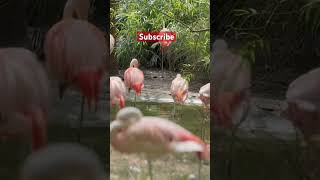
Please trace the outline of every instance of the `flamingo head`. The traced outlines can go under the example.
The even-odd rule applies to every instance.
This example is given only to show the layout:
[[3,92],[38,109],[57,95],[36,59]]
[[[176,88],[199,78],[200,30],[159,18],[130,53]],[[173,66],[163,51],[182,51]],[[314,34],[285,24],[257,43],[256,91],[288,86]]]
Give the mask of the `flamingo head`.
[[116,116],[116,120],[123,122],[123,124],[131,124],[136,122],[140,120],[143,116],[142,112],[138,109],[134,107],[127,107],[123,108],[118,112]]
[[130,67],[133,67],[138,68],[139,67],[139,63],[137,59],[135,58],[133,59],[132,59],[130,63]]
[[111,137],[117,132],[127,128],[131,125],[139,121],[143,116],[142,112],[138,109],[134,107],[125,107],[120,110],[119,111],[116,116],[116,120],[112,121],[112,122],[110,125],[110,137]]

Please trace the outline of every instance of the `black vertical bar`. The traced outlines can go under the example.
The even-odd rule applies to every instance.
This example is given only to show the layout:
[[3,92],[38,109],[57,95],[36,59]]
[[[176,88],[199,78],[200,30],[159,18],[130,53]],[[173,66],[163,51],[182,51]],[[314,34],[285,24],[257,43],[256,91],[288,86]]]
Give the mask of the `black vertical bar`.
[[106,93],[106,97],[107,105],[106,111],[107,123],[106,132],[105,134],[107,135],[106,140],[107,140],[106,143],[107,147],[106,148],[106,158],[107,162],[108,162],[106,166],[108,177],[109,180],[110,178],[110,147],[109,143],[110,135],[108,132],[110,132],[110,126],[109,128],[110,122],[110,81],[109,83],[110,77],[110,69],[111,71],[112,67],[110,67],[110,62],[111,58],[110,51],[110,1],[108,0],[104,0],[104,4],[105,10],[104,9],[105,15],[105,20],[103,21],[103,25],[105,28],[106,35],[107,51],[107,56],[106,60],[107,60],[106,64],[107,66],[105,87],[106,85],[106,92],[102,92],[105,93]]
[[[213,64],[214,60],[212,55],[213,49],[212,45],[215,39],[216,33],[217,33],[216,30],[217,24],[216,26],[217,21],[216,17],[218,9],[216,5],[217,1],[218,0],[211,0],[210,3],[210,91],[211,89],[210,96],[210,123],[209,121],[210,126],[210,147],[212,147],[213,143],[211,143],[211,142],[215,140],[215,139],[213,136],[212,120],[213,116],[212,109],[213,108],[212,103],[213,105],[212,99],[213,101],[212,91],[214,88],[214,82],[212,82],[212,72]],[[216,166],[216,164],[210,162],[210,169],[211,175],[210,179],[216,179],[215,176],[215,170],[214,166]],[[215,159],[214,154],[211,150],[210,153],[210,159]],[[214,148],[211,148],[209,149],[213,149]]]

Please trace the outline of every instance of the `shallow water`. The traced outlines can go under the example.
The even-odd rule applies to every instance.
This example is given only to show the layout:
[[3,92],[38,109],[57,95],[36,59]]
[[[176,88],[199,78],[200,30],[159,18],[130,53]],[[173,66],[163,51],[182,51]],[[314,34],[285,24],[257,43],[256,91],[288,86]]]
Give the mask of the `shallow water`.
[[[292,140],[285,140],[277,138],[262,138],[256,139],[248,138],[234,137],[215,130],[213,135],[215,140],[212,144],[213,153],[212,159],[214,159],[213,163],[214,179],[225,180],[235,179],[240,180],[262,180],[285,179],[296,180],[301,179],[305,174],[302,163],[304,149],[299,142]],[[231,147],[232,141],[234,144],[231,151]]]
[[[188,105],[176,105],[176,114],[173,118],[173,104],[171,103],[136,102],[136,107],[140,109],[145,116],[156,116],[169,119],[180,125],[198,136],[203,136],[205,141],[209,144],[210,140],[209,122],[207,120],[204,126],[201,126],[201,123],[207,116],[202,106]],[[198,178],[198,161],[194,154],[184,153],[183,154],[167,155],[153,161],[153,175],[155,180],[160,179],[164,180],[169,179],[177,180],[182,179],[188,179],[188,176],[193,175]],[[127,155],[121,154],[112,149],[110,154],[111,164],[111,173],[110,175],[112,180],[128,179],[143,180],[148,179],[148,168],[144,157],[139,155]],[[201,179],[205,180],[210,179],[210,167],[208,162],[202,164],[201,171]],[[114,119],[116,113],[119,107],[114,107],[111,111],[111,119]],[[126,106],[132,106],[135,104],[131,102],[127,102]],[[205,133],[201,134],[201,127],[205,127]]]

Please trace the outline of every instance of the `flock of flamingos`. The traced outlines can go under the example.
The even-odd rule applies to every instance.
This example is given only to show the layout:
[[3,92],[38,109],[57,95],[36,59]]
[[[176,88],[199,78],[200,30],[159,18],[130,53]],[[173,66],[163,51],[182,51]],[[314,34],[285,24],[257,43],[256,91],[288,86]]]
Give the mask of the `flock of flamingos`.
[[[106,179],[105,171],[96,155],[88,149],[79,145],[67,144],[57,144],[47,146],[47,122],[50,109],[51,90],[49,77],[58,85],[61,98],[64,91],[71,88],[80,92],[82,96],[82,104],[86,103],[90,108],[92,104],[98,105],[101,91],[109,57],[114,45],[114,38],[110,36],[110,50],[106,41],[105,34],[95,26],[87,21],[89,11],[84,11],[84,2],[69,0],[65,8],[63,19],[51,27],[46,36],[44,44],[45,65],[41,64],[34,53],[24,48],[10,47],[0,49],[0,133],[0,137],[29,136],[32,140],[32,148],[33,152],[26,160],[20,173],[20,180],[61,179],[72,176],[81,179]],[[133,59],[129,67],[124,74],[124,83],[120,77],[110,77],[110,94],[111,104],[119,104],[121,108],[110,125],[110,141],[113,148],[123,153],[143,153],[147,155],[150,176],[152,177],[151,165],[150,160],[164,154],[174,152],[195,152],[200,160],[210,160],[210,146],[189,131],[169,120],[158,117],[152,117],[144,116],[140,110],[134,107],[125,107],[125,98],[128,88],[134,90],[139,97],[144,84],[144,76],[137,59]],[[237,125],[242,119],[249,105],[251,78],[250,67],[241,61],[241,57],[232,53],[224,40],[216,40],[213,49],[214,64],[211,76],[215,89],[211,90],[213,96],[210,100],[210,82],[200,89],[199,97],[207,108],[212,112],[214,123],[223,127],[231,128]],[[319,141],[320,125],[320,67],[301,76],[290,84],[286,96],[288,102],[283,114],[303,133],[306,141],[310,143]],[[186,100],[188,91],[188,83],[179,73],[172,83],[170,91],[174,101],[178,103]],[[81,127],[82,117],[79,122]]]
[[[44,46],[45,61],[43,65],[31,50],[20,47],[8,47],[0,49],[0,119],[1,125],[0,136],[4,138],[23,137],[30,137],[32,146],[32,153],[26,160],[19,175],[19,180],[56,179],[67,178],[71,176],[77,179],[106,179],[105,170],[96,155],[90,150],[83,146],[71,144],[48,144],[47,139],[48,115],[50,111],[51,98],[55,93],[51,90],[56,90],[62,99],[65,90],[72,89],[80,92],[82,96],[81,115],[79,129],[81,125],[84,102],[90,108],[92,104],[97,106],[107,68],[107,61],[115,43],[111,41],[110,50],[105,35],[99,28],[87,21],[89,4],[82,1],[69,0],[66,4],[62,19],[50,28],[45,37]],[[143,86],[144,77],[142,71],[138,69],[138,61],[134,59],[125,74],[125,84],[120,78],[111,77],[110,87],[111,103],[119,103],[122,109],[117,113],[116,120],[110,124],[110,140],[113,147],[117,150],[124,153],[145,153],[151,157],[171,152],[196,152],[200,159],[209,159],[209,146],[190,132],[171,121],[155,117],[144,117],[139,109],[132,107],[125,107],[124,98],[126,87],[135,90],[138,96]],[[188,83],[178,74],[171,89],[176,101],[181,102],[186,99],[188,90]],[[200,97],[206,99],[206,106],[209,102],[209,84]],[[51,89],[53,83],[57,88]],[[87,5],[87,12],[83,7]]]
[[[119,110],[114,121],[110,125],[110,138],[112,147],[122,153],[130,154],[133,153],[141,153],[146,155],[148,160],[150,178],[152,179],[152,167],[151,160],[162,155],[173,152],[196,152],[199,159],[202,160],[209,160],[210,156],[209,145],[187,130],[171,121],[160,117],[143,116],[142,112],[138,109],[134,107],[125,107],[125,99],[127,92],[127,88],[135,91],[135,97],[140,95],[141,91],[144,86],[144,73],[138,68],[139,64],[137,59],[132,59],[130,66],[124,73],[124,83],[120,77],[112,76],[110,78],[110,98],[111,104],[119,104],[121,110]],[[187,99],[188,93],[188,82],[178,74],[172,82],[170,91],[175,103],[182,103]],[[207,108],[209,107],[210,99],[210,83],[209,83],[200,88],[199,97]],[[110,34],[111,49],[113,47],[114,39]]]

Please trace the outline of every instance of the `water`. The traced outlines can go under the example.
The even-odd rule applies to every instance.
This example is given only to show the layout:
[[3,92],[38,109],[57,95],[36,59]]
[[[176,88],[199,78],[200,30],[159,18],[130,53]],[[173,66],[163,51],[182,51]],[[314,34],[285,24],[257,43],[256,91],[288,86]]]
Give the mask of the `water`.
[[[106,111],[107,105],[106,97],[102,97],[97,113],[85,107],[84,126],[81,131],[81,144],[87,146],[98,154],[105,167],[106,171],[111,167],[111,175],[112,179],[119,179],[118,176],[123,180],[123,176],[128,177],[127,175],[137,177],[134,179],[147,179],[145,170],[147,170],[144,158],[139,156],[126,156],[113,151],[111,154],[111,166],[109,166],[108,148],[112,148],[109,145],[109,138],[108,119]],[[58,100],[54,102],[54,107],[51,112],[49,122],[50,126],[48,130],[48,139],[49,143],[67,142],[78,143],[77,138],[77,128],[79,117],[80,103],[81,97],[77,92],[69,91],[62,101]],[[30,141],[25,137],[18,139],[0,139],[0,154],[1,158],[0,165],[0,179],[12,180],[16,180],[20,169],[25,159],[31,152]],[[156,179],[168,179],[167,177],[174,179],[186,179],[191,174],[197,175],[198,167],[198,162],[194,154],[188,154],[168,155],[154,162],[154,169],[158,170],[154,173]],[[206,116],[201,106],[189,106],[178,105],[176,109],[176,116],[173,120],[190,131],[199,136],[201,135],[200,130],[200,122]],[[138,102],[136,106],[146,115],[151,116],[158,116],[172,119],[172,104],[168,103],[152,103]],[[202,175],[203,179],[209,179],[209,165],[207,164],[202,166]],[[210,142],[209,131],[209,126],[207,123],[206,130],[206,134],[205,138],[208,143]],[[117,108],[112,109],[111,117],[114,117]],[[127,102],[127,106],[131,106],[132,102]]]
[[[140,109],[145,116],[156,116],[169,119],[182,126],[196,135],[201,136],[201,123],[205,117],[207,119],[207,115],[202,106],[188,105],[176,105],[176,114],[173,118],[173,103],[136,102],[136,107]],[[153,175],[155,180],[160,179],[166,180],[168,179],[179,180],[181,179],[186,180],[191,175],[198,177],[198,161],[195,155],[191,153],[184,153],[182,154],[167,155],[158,159],[153,162]],[[125,179],[144,180],[149,179],[147,165],[144,157],[137,155],[124,155],[112,150],[110,154],[111,164],[111,180]],[[208,161],[204,164],[202,164],[201,175],[201,180],[206,180],[210,179],[210,167]],[[210,143],[210,133],[209,122],[207,121],[205,125],[205,129],[204,140],[208,143]],[[114,119],[116,111],[119,109],[116,107],[112,108],[111,119]],[[133,106],[133,102],[126,102],[126,106]]]
[[212,129],[214,140],[212,143],[213,152],[212,152],[214,179],[223,180],[264,180],[283,179],[298,180],[305,179],[308,173],[305,167],[306,154],[307,148],[303,145],[301,133],[297,132],[289,121],[280,117],[280,116],[267,111],[260,110],[253,107],[249,112],[249,115],[237,131],[234,136],[228,131],[223,130],[216,127]]

